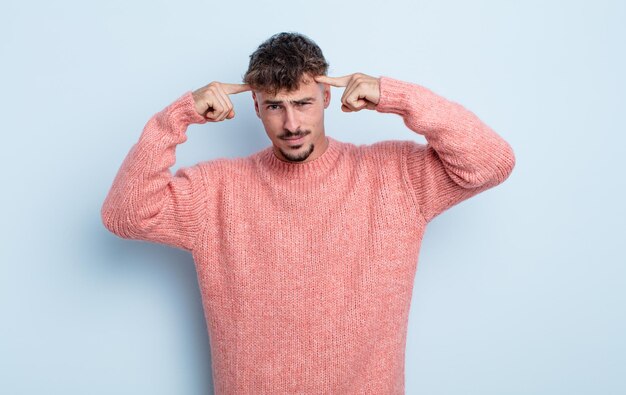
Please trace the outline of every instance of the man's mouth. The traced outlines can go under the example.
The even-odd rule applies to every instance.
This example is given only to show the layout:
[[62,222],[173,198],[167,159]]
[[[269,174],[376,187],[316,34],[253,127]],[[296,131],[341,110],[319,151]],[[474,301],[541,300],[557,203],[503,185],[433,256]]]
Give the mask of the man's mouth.
[[284,140],[289,142],[291,144],[295,144],[303,142],[303,141],[306,136],[306,134],[302,134],[304,135],[291,136],[283,138]]

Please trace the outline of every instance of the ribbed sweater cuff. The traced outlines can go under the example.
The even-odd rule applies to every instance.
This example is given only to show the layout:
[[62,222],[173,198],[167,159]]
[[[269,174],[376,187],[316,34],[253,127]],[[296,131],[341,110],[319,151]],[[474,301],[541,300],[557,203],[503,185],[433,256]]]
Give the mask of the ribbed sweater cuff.
[[407,82],[384,76],[380,76],[380,98],[375,110],[382,113],[393,113],[401,115],[405,115],[411,107],[414,112],[416,108],[420,114],[430,109],[433,105],[432,98],[433,93],[428,89],[418,84]]
[[166,111],[173,121],[177,124],[183,124],[186,126],[193,123],[202,124],[206,123],[207,119],[198,113],[195,108],[195,102],[193,98],[192,91],[187,91],[167,107]]

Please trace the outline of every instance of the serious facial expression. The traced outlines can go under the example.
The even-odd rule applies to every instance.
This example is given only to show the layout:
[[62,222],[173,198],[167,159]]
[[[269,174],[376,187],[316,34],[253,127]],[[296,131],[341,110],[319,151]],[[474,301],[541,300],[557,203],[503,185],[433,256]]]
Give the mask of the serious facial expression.
[[330,87],[325,84],[318,83],[308,76],[303,76],[299,88],[291,92],[281,91],[274,95],[261,91],[252,91],[257,116],[261,119],[267,134],[273,144],[274,152],[279,159],[290,162],[305,162],[313,160],[321,155],[327,147],[324,126],[324,109],[328,107],[330,100]]

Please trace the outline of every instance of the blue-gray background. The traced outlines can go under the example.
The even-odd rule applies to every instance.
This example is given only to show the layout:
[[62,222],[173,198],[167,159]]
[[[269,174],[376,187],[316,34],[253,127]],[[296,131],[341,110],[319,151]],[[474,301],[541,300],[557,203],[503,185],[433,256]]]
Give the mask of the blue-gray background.
[[[2,157],[5,171],[0,203],[2,208],[0,286],[0,392],[6,394],[204,394],[212,392],[210,348],[191,254],[165,246],[116,238],[101,225],[100,208],[120,164],[149,118],[188,90],[196,89],[212,81],[240,82],[250,54],[267,36],[282,31],[298,31],[311,36],[323,49],[334,77],[359,71],[419,83],[473,111],[513,146],[518,163],[507,182],[447,211],[431,222],[423,241],[411,307],[406,356],[406,389],[408,394],[623,394],[626,390],[626,300],[624,135],[626,6],[620,1],[405,1],[290,2],[196,1],[6,1],[0,7]],[[172,170],[211,158],[245,156],[270,144],[247,94],[232,96],[238,117],[220,124],[192,125]],[[406,128],[399,117],[367,111],[347,115],[338,109],[342,90],[333,87],[333,100],[326,114],[327,134],[344,141],[370,143],[386,139],[425,139]]]

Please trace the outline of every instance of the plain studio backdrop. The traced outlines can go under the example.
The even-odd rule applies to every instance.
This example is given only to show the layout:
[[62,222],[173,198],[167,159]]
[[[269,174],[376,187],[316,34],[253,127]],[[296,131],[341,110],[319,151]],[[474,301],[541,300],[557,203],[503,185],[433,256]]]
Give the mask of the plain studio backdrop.
[[[0,100],[5,176],[0,196],[2,208],[0,286],[0,394],[206,394],[212,392],[211,353],[194,265],[190,253],[157,244],[120,239],[103,228],[99,210],[121,163],[149,118],[186,92],[214,81],[240,83],[251,53],[269,36],[280,31],[298,31],[318,42],[330,64],[329,76],[360,72],[418,83],[470,109],[512,145],[518,162],[511,176],[502,184],[448,210],[431,222],[424,237],[412,298],[406,354],[406,394],[626,394],[626,287],[624,146],[626,6],[621,1],[400,1],[366,2],[120,1],[93,2],[63,0],[54,2],[8,0],[0,6],[1,87]],[[187,142],[178,147],[175,169],[213,158],[246,156],[272,144],[255,114],[250,92],[233,96],[237,118],[217,124],[190,125]],[[326,133],[342,141],[366,144],[388,139],[426,141],[406,127],[399,116],[368,111],[347,114],[340,111],[341,88],[332,88],[333,99],[326,113]]]

